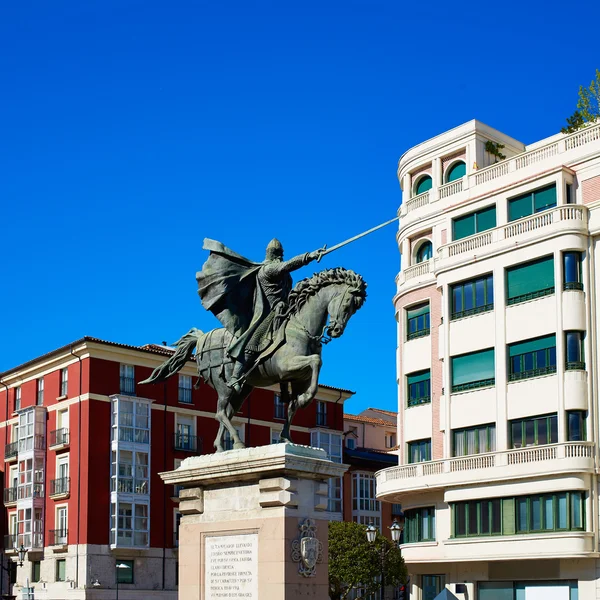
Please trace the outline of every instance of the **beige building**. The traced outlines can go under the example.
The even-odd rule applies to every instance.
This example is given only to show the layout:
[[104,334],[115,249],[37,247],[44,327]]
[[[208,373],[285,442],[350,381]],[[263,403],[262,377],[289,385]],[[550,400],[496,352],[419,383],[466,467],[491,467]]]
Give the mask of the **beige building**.
[[461,600],[597,600],[600,596],[597,454],[598,420],[597,322],[600,275],[596,251],[600,233],[600,124],[570,135],[559,134],[527,146],[475,120],[409,149],[399,160],[398,174],[403,194],[397,238],[403,261],[394,301],[398,325],[399,465],[377,473],[377,497],[401,505],[407,520],[402,551],[411,575],[411,600],[432,600],[445,586]]

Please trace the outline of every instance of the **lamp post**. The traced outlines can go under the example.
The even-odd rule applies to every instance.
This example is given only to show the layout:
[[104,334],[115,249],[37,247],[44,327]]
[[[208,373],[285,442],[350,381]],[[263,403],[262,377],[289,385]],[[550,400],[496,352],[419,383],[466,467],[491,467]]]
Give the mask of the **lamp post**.
[[116,573],[116,600],[118,600],[119,596],[119,573],[118,569],[128,569],[132,568],[128,565],[123,563],[119,563],[115,565],[117,570]]
[[[381,599],[379,600],[385,600],[385,568],[384,570],[385,559],[394,546],[398,547],[404,524],[395,519],[389,528],[391,532],[392,541],[395,545],[387,549],[382,544],[379,554],[380,561]],[[367,539],[370,544],[374,544],[377,536],[377,529],[371,522],[367,527],[366,531]]]

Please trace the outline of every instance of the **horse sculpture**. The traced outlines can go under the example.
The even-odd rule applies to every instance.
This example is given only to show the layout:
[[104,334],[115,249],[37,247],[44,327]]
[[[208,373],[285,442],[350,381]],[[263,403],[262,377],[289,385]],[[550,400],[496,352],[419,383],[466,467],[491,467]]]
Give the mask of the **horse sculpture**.
[[226,352],[234,336],[222,327],[206,333],[193,328],[177,342],[174,355],[157,368],[149,379],[141,383],[158,383],[177,373],[195,353],[199,376],[218,393],[216,417],[220,424],[214,444],[217,452],[224,451],[223,440],[225,429],[230,433],[234,449],[245,448],[230,420],[240,409],[253,388],[280,384],[283,400],[289,403],[281,440],[291,442],[290,425],[297,410],[308,406],[317,392],[319,374],[322,363],[321,356],[322,344],[342,335],[350,318],[363,304],[366,298],[366,283],[360,275],[340,267],[319,272],[299,282],[290,293],[286,317],[278,331],[274,332],[274,341],[270,351],[261,356],[247,377],[239,393],[227,384],[233,372],[233,362]]

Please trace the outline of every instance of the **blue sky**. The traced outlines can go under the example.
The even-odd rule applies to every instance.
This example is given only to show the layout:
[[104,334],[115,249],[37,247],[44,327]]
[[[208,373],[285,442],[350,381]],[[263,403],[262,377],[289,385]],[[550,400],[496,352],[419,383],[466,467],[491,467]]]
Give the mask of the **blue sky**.
[[[0,372],[85,335],[133,344],[175,340],[193,325],[207,331],[219,324],[198,302],[195,277],[207,255],[201,248],[204,236],[217,239],[257,261],[274,235],[283,241],[287,257],[342,240],[394,216],[401,198],[395,172],[399,156],[413,145],[474,117],[528,144],[557,132],[576,105],[578,85],[588,84],[600,62],[596,38],[581,31],[583,15],[594,14],[595,3],[586,0],[571,14],[559,2],[491,3],[404,2],[376,0],[281,2],[128,1],[47,2],[35,1],[6,3],[0,10],[0,71],[2,75],[0,154],[1,235]],[[352,413],[368,406],[396,409],[395,360],[396,334],[392,300],[399,259],[392,226],[323,259],[323,267],[344,266],[362,274],[368,282],[369,301],[352,320],[345,335],[325,348],[321,382],[358,392],[345,408]],[[296,275],[311,275],[311,266]]]

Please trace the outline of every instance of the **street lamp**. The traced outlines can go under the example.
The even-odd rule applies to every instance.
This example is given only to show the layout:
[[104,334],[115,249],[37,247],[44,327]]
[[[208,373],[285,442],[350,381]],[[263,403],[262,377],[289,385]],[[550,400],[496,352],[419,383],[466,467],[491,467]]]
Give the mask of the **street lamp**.
[[[119,571],[116,571],[116,600],[118,600],[119,594]],[[128,565],[124,563],[119,563],[117,564],[116,565],[116,569],[129,569],[132,568]]]
[[19,559],[18,566],[22,568],[23,564],[25,557],[28,551],[29,550],[24,547],[22,543],[18,550],[18,555]]
[[[381,574],[380,578],[381,582],[381,600],[385,600],[385,571],[384,569],[385,559],[390,551],[395,547],[399,547],[400,538],[405,524],[394,519],[391,527],[389,527],[394,545],[386,549],[384,545],[382,545],[379,552],[380,564],[380,570]],[[372,522],[367,526],[366,531],[367,539],[370,544],[374,544],[377,536],[377,529]]]

